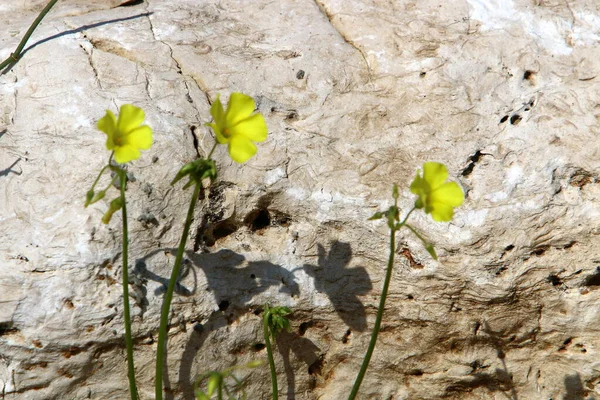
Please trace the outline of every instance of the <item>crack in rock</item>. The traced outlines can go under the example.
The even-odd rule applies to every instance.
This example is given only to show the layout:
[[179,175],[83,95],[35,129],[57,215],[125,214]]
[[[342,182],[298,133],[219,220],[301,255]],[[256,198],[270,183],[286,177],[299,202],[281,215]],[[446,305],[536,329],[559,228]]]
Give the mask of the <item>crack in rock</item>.
[[372,77],[372,71],[369,63],[364,52],[360,47],[356,45],[352,39],[348,38],[344,32],[340,29],[336,25],[333,21],[333,15],[328,11],[326,7],[322,2],[318,0],[313,0],[321,12],[327,19],[332,26],[338,33],[344,41],[358,51],[363,59],[367,69],[368,77],[368,81],[371,81]]

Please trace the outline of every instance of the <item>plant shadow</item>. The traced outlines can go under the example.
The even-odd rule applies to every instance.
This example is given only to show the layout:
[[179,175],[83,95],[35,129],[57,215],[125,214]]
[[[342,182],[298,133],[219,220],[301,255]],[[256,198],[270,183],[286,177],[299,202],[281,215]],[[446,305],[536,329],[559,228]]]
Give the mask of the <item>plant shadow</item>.
[[[2,170],[0,170],[0,177],[7,176],[11,173],[16,175],[20,175],[23,173],[22,168],[20,172],[16,172],[14,169],[14,168],[21,160],[20,156],[16,161],[13,162],[13,164],[6,168]],[[0,136],[1,138],[1,134]]]
[[290,354],[293,353],[297,359],[306,364],[309,375],[313,375],[322,363],[321,349],[308,339],[303,337],[295,332],[288,332],[284,330],[276,337],[277,348],[282,357],[285,373],[287,380],[287,400],[295,400],[295,389],[296,383],[294,370],[290,361]]
[[316,290],[327,295],[335,310],[349,328],[358,331],[365,331],[367,327],[365,307],[357,296],[368,294],[372,289],[372,284],[369,275],[363,266],[348,268],[352,255],[352,250],[350,244],[335,240],[332,244],[328,255],[322,245],[318,243],[318,256],[317,265],[304,264],[302,268],[309,275],[313,277]]
[[[194,324],[194,330],[186,344],[180,362],[178,389],[185,399],[193,399],[193,384],[192,367],[197,353],[211,333],[227,325],[229,317],[224,314],[226,310],[233,315],[239,311],[247,312],[249,302],[256,296],[274,286],[280,286],[279,292],[294,297],[299,296],[300,289],[291,272],[281,266],[264,260],[247,262],[244,256],[227,249],[223,249],[213,253],[196,254],[192,251],[186,251],[181,270],[174,291],[181,296],[191,296],[198,293],[197,269],[203,272],[207,281],[206,292],[212,293],[219,310],[211,314],[206,322]],[[132,275],[143,293],[147,292],[146,284],[148,280],[160,283],[159,287],[154,291],[155,295],[162,295],[166,290],[169,280],[151,270],[151,258],[158,254],[173,255],[178,250],[173,248],[157,249],[136,261]],[[166,399],[173,399],[174,393],[166,372],[164,378]],[[193,277],[192,284],[186,286],[181,282],[189,276]]]
[[0,70],[0,75],[3,75],[11,71],[12,69],[26,53],[38,46],[47,42],[70,34],[74,34],[90,29],[113,23],[121,22],[130,20],[142,17],[146,17],[152,15],[152,11],[131,16],[109,20],[92,24],[84,25],[78,28],[65,31],[48,37],[38,41],[35,43],[25,48],[21,53],[18,59],[8,65],[1,71]]

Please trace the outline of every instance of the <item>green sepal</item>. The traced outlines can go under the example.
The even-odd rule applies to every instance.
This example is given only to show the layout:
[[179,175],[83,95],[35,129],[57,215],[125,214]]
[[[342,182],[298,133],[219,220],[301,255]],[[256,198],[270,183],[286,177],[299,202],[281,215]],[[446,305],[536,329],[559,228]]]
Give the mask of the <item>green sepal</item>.
[[104,198],[106,194],[106,191],[104,190],[95,195],[93,199],[92,199],[90,204],[92,204]]
[[398,199],[399,195],[398,186],[395,184],[394,183],[392,197],[396,200]]
[[101,221],[105,224],[108,224],[110,221],[114,213],[122,208],[123,204],[120,196],[116,198],[110,202],[109,208],[103,216]]
[[84,207],[88,207],[91,203],[95,193],[93,189],[90,189],[86,194],[86,200],[84,206]]

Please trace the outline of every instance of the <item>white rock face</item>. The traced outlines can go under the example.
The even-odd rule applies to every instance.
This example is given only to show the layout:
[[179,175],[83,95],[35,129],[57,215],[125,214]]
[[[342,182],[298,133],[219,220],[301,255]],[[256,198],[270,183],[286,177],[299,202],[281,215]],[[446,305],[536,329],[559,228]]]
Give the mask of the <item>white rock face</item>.
[[[412,234],[402,231],[382,332],[359,397],[363,399],[590,399],[599,397],[600,299],[600,9],[597,1],[469,0],[465,2],[356,0],[241,1],[157,1],[132,2],[60,1],[34,33],[25,56],[0,78],[0,386],[3,399],[128,399],[122,317],[120,212],[107,227],[99,221],[112,197],[83,209],[84,195],[108,158],[103,135],[94,125],[105,113],[129,102],[144,109],[156,143],[128,168],[135,179],[128,187],[136,367],[141,399],[153,399],[154,361],[160,308],[191,193],[168,185],[179,168],[212,148],[209,107],[218,93],[244,92],[254,97],[269,126],[269,137],[252,160],[242,165],[230,161],[225,146],[215,151],[220,177],[197,208],[184,271],[174,300],[168,351],[168,399],[193,399],[192,383],[201,373],[265,358],[259,310],[264,303],[291,306],[293,331],[280,336],[276,355],[282,399],[345,399],[360,366],[374,320],[387,259],[388,234],[384,223],[366,218],[390,205],[392,184],[401,186],[400,204],[405,213],[415,201],[407,186],[424,161],[443,162],[468,195],[451,223],[434,223],[428,215],[414,214],[413,224],[436,244],[440,262],[433,261]],[[7,58],[46,1],[0,3],[0,58]],[[267,367],[240,372],[249,399],[268,398],[271,389]]]

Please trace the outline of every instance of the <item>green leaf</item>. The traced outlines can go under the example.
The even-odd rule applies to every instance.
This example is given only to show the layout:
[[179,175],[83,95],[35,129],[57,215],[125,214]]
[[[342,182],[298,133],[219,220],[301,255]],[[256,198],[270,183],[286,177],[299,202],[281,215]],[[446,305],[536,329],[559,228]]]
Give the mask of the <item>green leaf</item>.
[[172,180],[170,184],[173,185],[187,175],[189,175],[195,168],[195,162],[191,162],[186,164],[180,169],[176,175],[176,177]]
[[398,199],[399,195],[398,187],[395,183],[393,187],[392,197],[396,200]]
[[384,213],[380,212],[376,212],[374,215],[367,219],[370,220],[376,220],[380,219],[384,217]]

